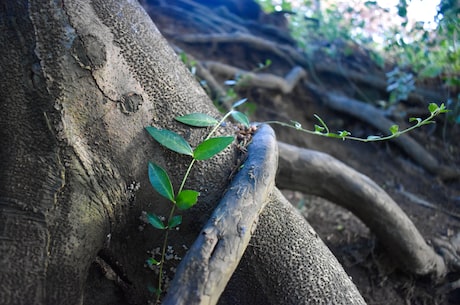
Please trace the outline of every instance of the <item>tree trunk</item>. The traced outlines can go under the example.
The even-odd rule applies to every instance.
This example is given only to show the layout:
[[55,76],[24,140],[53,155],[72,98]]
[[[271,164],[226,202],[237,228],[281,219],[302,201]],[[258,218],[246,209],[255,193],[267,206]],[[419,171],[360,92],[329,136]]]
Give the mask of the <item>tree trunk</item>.
[[[192,145],[196,145],[207,132],[203,129],[190,129],[174,121],[175,116],[193,112],[203,112],[216,117],[220,116],[204,92],[179,60],[140,6],[135,1],[16,1],[2,0],[0,23],[0,67],[4,76],[0,86],[1,119],[0,190],[1,225],[0,246],[2,253],[0,280],[1,284],[0,304],[90,304],[98,302],[98,297],[106,292],[105,299],[116,298],[114,288],[96,290],[91,286],[97,283],[95,262],[122,292],[127,303],[145,304],[149,296],[147,287],[156,282],[154,273],[143,266],[149,252],[162,244],[162,233],[142,225],[139,217],[144,210],[167,216],[170,207],[149,185],[147,174],[147,161],[152,160],[168,169],[174,186],[178,184],[190,160],[168,151],[153,142],[144,129],[147,125],[171,129],[183,135]],[[283,299],[314,304],[332,300],[337,304],[364,304],[363,300],[336,260],[318,239],[314,232],[275,189],[270,190],[270,203],[283,203],[264,210],[261,216],[252,252],[248,254],[234,278],[241,280],[230,285],[221,302],[229,304],[238,292],[241,304],[250,303],[251,298],[262,297],[276,305]],[[180,232],[172,231],[169,240],[178,255],[184,255],[183,245],[190,246],[226,188],[229,175],[236,161],[235,146],[209,161],[198,163],[187,183],[187,188],[199,190],[201,194],[198,206],[185,214]],[[254,275],[258,284],[235,288],[245,281],[251,281]],[[223,134],[234,133],[233,127],[220,128]],[[178,265],[172,262],[167,264],[167,270]],[[272,274],[264,279],[265,272]]]

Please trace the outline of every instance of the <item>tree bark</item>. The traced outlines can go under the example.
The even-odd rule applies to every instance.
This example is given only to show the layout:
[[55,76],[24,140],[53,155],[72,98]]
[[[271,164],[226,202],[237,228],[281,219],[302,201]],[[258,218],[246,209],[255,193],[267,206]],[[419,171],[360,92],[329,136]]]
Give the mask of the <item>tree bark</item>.
[[[144,129],[147,125],[171,129],[181,134],[194,146],[205,136],[206,130],[188,128],[174,121],[175,116],[193,112],[203,112],[216,117],[220,116],[209,99],[171,49],[141,7],[134,1],[89,0],[85,1],[16,1],[2,0],[0,22],[0,44],[5,47],[0,49],[0,69],[6,77],[0,82],[1,104],[0,204],[1,214],[0,248],[2,253],[0,280],[1,284],[0,304],[74,304],[91,303],[91,298],[84,298],[85,290],[94,279],[90,274],[92,262],[103,260],[111,268],[129,303],[146,303],[149,296],[147,286],[156,281],[149,268],[142,268],[149,250],[162,244],[162,233],[149,228],[139,232],[141,211],[151,211],[166,216],[171,207],[148,185],[147,162],[150,158],[168,170],[174,185],[178,185],[189,160],[168,151],[153,142]],[[248,298],[241,298],[241,304],[249,304],[250,296],[264,295],[271,303],[295,302],[317,304],[332,300],[337,304],[364,304],[362,298],[335,259],[300,215],[272,187],[268,208],[263,211],[254,241],[253,251],[236,274],[242,281],[255,278],[258,284],[244,286]],[[187,182],[187,188],[198,190],[202,194],[198,206],[185,214],[180,231],[171,232],[170,245],[179,252],[182,246],[190,246],[227,187],[229,175],[236,161],[235,146],[207,162],[199,162]],[[230,124],[220,132],[227,134],[235,132]],[[230,302],[231,297],[225,293],[221,303]],[[176,262],[166,264],[166,271],[177,266]],[[228,286],[231,291],[238,287],[237,283]]]

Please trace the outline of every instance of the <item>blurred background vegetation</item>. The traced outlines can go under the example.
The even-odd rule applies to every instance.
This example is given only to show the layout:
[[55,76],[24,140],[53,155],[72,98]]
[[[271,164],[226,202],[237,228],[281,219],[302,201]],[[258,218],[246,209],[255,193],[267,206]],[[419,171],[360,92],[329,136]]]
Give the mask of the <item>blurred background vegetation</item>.
[[290,32],[306,55],[311,55],[320,48],[332,56],[338,56],[336,46],[340,46],[341,52],[352,52],[357,46],[366,50],[374,61],[386,71],[387,79],[387,90],[390,96],[384,107],[389,107],[405,99],[415,88],[416,83],[428,84],[432,83],[441,84],[439,88],[447,93],[448,99],[444,101],[426,101],[428,102],[445,103],[450,112],[447,121],[452,124],[460,124],[460,49],[459,45],[460,23],[460,4],[458,0],[425,0],[365,1],[361,0],[349,1],[317,0],[257,0],[266,13],[283,13],[288,17]]

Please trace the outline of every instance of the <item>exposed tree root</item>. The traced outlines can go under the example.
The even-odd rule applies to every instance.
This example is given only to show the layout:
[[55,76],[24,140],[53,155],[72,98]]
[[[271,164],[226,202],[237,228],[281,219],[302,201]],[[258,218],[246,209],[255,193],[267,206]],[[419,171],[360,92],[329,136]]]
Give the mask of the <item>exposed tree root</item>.
[[308,66],[308,62],[304,56],[293,48],[291,46],[278,44],[274,42],[248,34],[242,33],[233,33],[229,34],[198,34],[190,35],[172,36],[174,40],[189,44],[201,44],[205,43],[218,44],[222,43],[241,44],[245,45],[252,49],[257,50],[270,52],[279,57],[280,60],[284,60],[292,66],[299,64],[302,66]]
[[[262,125],[255,135],[252,143],[248,149],[249,156],[243,167],[234,179],[219,205],[178,268],[163,304],[216,304],[227,283],[244,253],[251,237],[251,250],[245,256],[247,269],[238,271],[244,273],[244,277],[254,278],[272,304],[309,304],[328,300],[334,304],[366,304],[336,259],[305,220],[273,185],[277,167],[277,146],[273,131],[267,126]],[[237,283],[239,291],[252,290],[256,282],[247,287]],[[270,237],[263,232],[272,232]],[[246,304],[246,300],[241,301]]]
[[268,195],[274,187],[274,183],[277,167],[278,152],[274,133],[272,129],[266,125],[261,127],[254,137],[254,144],[249,146],[248,152],[249,156],[243,167],[237,175],[218,206],[183,260],[178,268],[171,287],[163,304],[212,304],[216,303],[237,266],[254,232],[258,217],[267,202]]
[[359,173],[341,162],[326,154],[293,146],[283,143],[279,143],[280,155],[279,163],[280,169],[277,179],[277,186],[320,196],[348,209],[361,219],[387,248],[390,254],[397,259],[402,268],[419,275],[432,274],[438,277],[443,276],[447,271],[444,261],[425,241],[411,221],[393,200],[380,187],[367,177]]
[[[219,74],[231,77],[239,76],[241,80],[241,85],[278,90],[285,94],[290,93],[300,80],[306,77],[306,71],[297,65],[283,78],[267,73],[256,73],[250,72],[228,65],[212,61],[207,61],[202,64],[211,74]],[[386,117],[384,112],[371,105],[339,94],[326,91],[310,83],[305,81],[308,88],[316,93],[322,100],[326,106],[336,111],[339,111],[358,118],[362,121],[371,125],[383,132],[388,132],[391,126],[396,124]],[[437,175],[442,179],[454,179],[460,177],[460,170],[454,167],[440,165],[438,160],[419,144],[411,137],[406,134],[392,140],[401,148],[415,161],[430,172]],[[216,82],[208,76],[212,84]],[[200,71],[205,71],[202,67]]]
[[[288,62],[292,66],[298,65],[306,69],[314,69],[314,73],[327,73],[346,78],[361,84],[366,87],[374,88],[382,92],[386,92],[387,84],[385,73],[380,73],[376,76],[367,73],[363,73],[342,67],[339,70],[335,65],[331,65],[316,63],[312,65],[307,57],[302,52],[297,50],[289,45],[276,43],[259,37],[253,36],[252,34],[239,32],[239,33],[200,34],[182,35],[183,36],[172,35],[173,39],[188,44],[200,44],[205,43],[218,44],[222,43],[233,44],[242,44],[246,45],[251,49],[269,52]],[[422,104],[427,104],[426,100],[439,102],[445,100],[446,96],[441,95],[437,92],[422,88],[416,88],[415,91],[409,94],[408,100],[415,103]]]
[[205,67],[209,69],[211,73],[216,74],[224,75],[232,77],[239,76],[241,80],[239,85],[242,86],[256,87],[261,88],[278,90],[285,94],[291,93],[293,89],[298,83],[299,81],[307,75],[304,69],[298,66],[294,67],[284,78],[268,73],[255,73],[247,71],[228,65],[213,61],[208,61],[203,63]]
[[[308,83],[307,86],[320,96],[327,107],[353,116],[375,127],[381,131],[388,133],[391,126],[396,123],[387,118],[383,112],[373,106],[336,93],[328,92],[324,91]],[[443,179],[453,179],[460,177],[460,169],[453,167],[440,165],[436,158],[427,151],[412,138],[406,134],[404,134],[392,140],[400,147],[414,160],[430,172],[437,175]]]

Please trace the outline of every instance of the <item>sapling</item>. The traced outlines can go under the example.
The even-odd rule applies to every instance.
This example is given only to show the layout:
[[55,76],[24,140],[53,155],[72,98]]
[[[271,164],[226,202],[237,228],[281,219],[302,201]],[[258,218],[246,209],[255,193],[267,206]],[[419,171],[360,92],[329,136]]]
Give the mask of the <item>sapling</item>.
[[[180,135],[170,130],[157,128],[150,126],[145,129],[158,142],[165,147],[177,153],[190,156],[192,159],[183,177],[179,189],[175,192],[166,170],[156,163],[149,162],[148,169],[149,180],[154,189],[173,204],[167,218],[163,219],[154,213],[146,213],[146,219],[154,228],[165,231],[160,260],[150,256],[146,263],[150,266],[159,266],[159,277],[157,287],[152,289],[156,295],[158,303],[162,294],[163,272],[166,252],[168,248],[168,235],[170,230],[178,227],[182,222],[182,215],[175,215],[176,209],[183,210],[189,209],[197,203],[200,192],[193,190],[184,189],[188,177],[195,162],[209,159],[218,154],[231,144],[235,140],[235,136],[226,136],[212,137],[217,130],[229,116],[246,128],[250,128],[250,122],[247,116],[235,109],[245,103],[247,99],[243,99],[233,104],[231,108],[220,120],[203,113],[192,113],[177,117],[174,119],[191,127],[213,127],[205,139],[194,148]],[[295,121],[288,123],[277,121],[268,121],[262,123],[271,124],[276,124],[298,130],[307,133],[331,138],[346,139],[365,142],[372,142],[392,139],[421,126],[434,123],[433,118],[438,115],[448,111],[442,103],[439,107],[436,103],[431,103],[428,108],[430,115],[427,119],[415,118],[410,118],[409,122],[416,122],[413,126],[400,131],[397,125],[391,126],[389,130],[390,134],[386,136],[369,136],[365,138],[354,137],[347,131],[331,132],[325,121],[315,114],[319,124],[314,126],[314,130],[309,130],[302,128],[301,124]]]
[[174,118],[179,122],[194,127],[213,127],[204,140],[193,149],[189,143],[180,135],[172,131],[165,129],[161,129],[150,126],[145,128],[149,134],[158,142],[165,147],[177,153],[190,156],[192,159],[183,177],[177,192],[175,192],[167,172],[159,165],[149,161],[148,170],[148,174],[151,185],[158,193],[172,203],[172,207],[166,220],[153,213],[146,213],[146,219],[154,228],[165,231],[160,261],[151,256],[146,262],[150,267],[155,266],[159,266],[159,277],[157,286],[151,290],[156,294],[158,303],[162,292],[163,269],[168,242],[169,230],[176,228],[182,223],[182,215],[175,215],[176,208],[183,210],[187,210],[196,204],[200,193],[194,190],[184,189],[188,177],[196,161],[208,160],[222,151],[227,147],[235,140],[235,136],[225,136],[213,137],[219,126],[230,116],[243,125],[249,127],[249,119],[242,113],[234,109],[246,102],[246,98],[233,104],[231,110],[226,113],[220,121],[206,114],[200,113],[194,113]]

